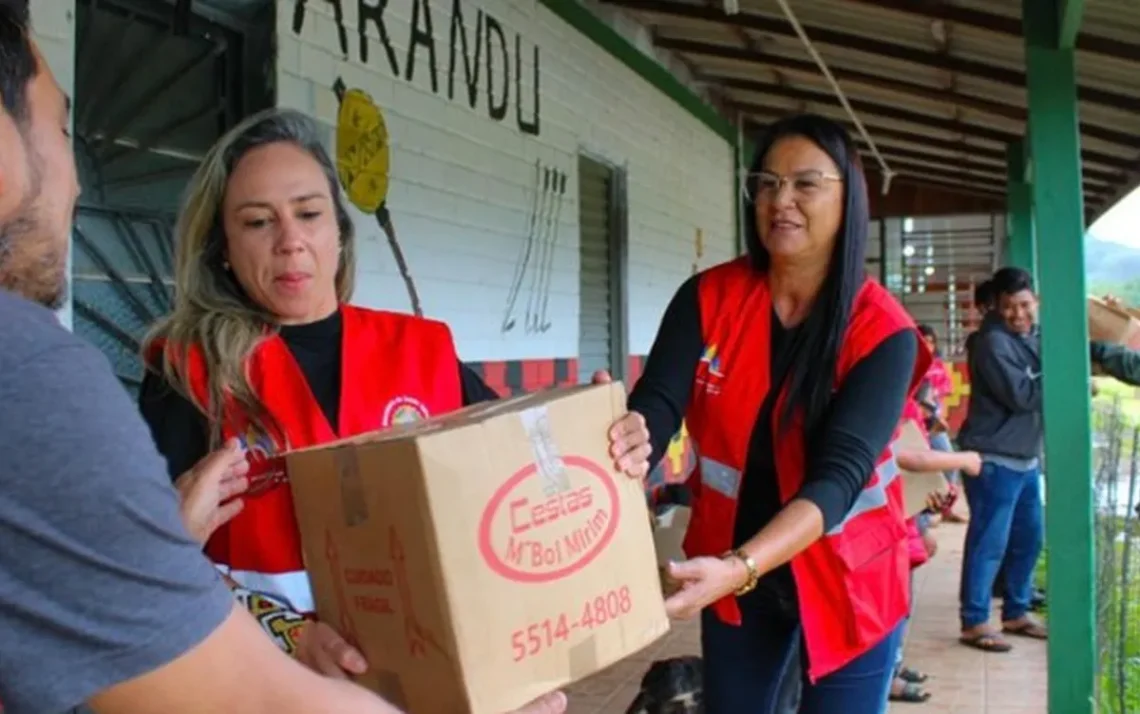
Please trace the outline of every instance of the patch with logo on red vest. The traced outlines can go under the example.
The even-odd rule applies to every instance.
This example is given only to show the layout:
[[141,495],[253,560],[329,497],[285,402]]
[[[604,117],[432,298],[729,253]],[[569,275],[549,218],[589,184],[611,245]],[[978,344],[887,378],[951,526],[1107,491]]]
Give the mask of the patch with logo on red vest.
[[[753,425],[770,388],[770,326],[772,303],[766,276],[756,273],[746,257],[708,269],[700,277],[699,295],[705,352],[695,376],[692,400],[685,418],[699,462],[695,473],[693,513],[684,548],[689,557],[722,554],[731,548],[736,511]],[[792,560],[812,681],[834,672],[879,642],[899,624],[909,611],[909,567],[902,482],[889,446],[845,520]],[[857,296],[837,364],[836,388],[840,388],[849,370],[891,335],[917,326],[898,302],[879,284],[867,279]],[[782,502],[788,503],[804,483],[805,458],[802,422],[796,420],[787,433],[774,434],[776,472]],[[713,610],[722,621],[739,625],[741,616],[735,596],[714,603]],[[926,371],[931,356],[920,340],[919,357],[909,384],[912,396]],[[776,408],[782,410],[782,396]]]

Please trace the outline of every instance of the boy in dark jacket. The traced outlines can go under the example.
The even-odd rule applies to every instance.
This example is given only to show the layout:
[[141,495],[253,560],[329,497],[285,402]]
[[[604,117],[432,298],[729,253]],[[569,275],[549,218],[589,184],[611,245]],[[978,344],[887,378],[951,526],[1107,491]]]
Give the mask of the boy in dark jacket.
[[1004,268],[993,275],[993,289],[996,296],[996,316],[985,321],[971,342],[968,359],[971,378],[971,396],[967,417],[959,434],[960,447],[982,453],[983,467],[979,476],[963,482],[972,517],[967,530],[961,589],[961,642],[986,651],[1005,652],[1012,646],[989,625],[992,588],[1004,555],[1006,584],[1003,600],[1002,632],[1041,639],[1047,636],[1046,629],[1029,615],[1033,573],[1043,542],[1043,518],[1040,491],[1040,456],[1043,436],[1041,410],[1042,394],[1040,356],[1036,324],[1037,300],[1029,274],[1017,268]]

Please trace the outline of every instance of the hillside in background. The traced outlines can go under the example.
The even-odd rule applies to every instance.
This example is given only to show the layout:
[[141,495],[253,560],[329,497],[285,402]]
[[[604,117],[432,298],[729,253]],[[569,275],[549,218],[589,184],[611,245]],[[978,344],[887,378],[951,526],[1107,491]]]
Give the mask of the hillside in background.
[[1140,306],[1140,249],[1112,242],[1099,240],[1090,236],[1086,238],[1086,277],[1089,291],[1095,294],[1111,293],[1119,296],[1130,304]]

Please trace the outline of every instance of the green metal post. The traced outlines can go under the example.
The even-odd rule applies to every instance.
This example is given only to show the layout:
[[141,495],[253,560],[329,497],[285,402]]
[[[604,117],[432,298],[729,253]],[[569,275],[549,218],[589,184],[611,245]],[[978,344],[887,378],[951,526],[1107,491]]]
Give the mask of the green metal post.
[[1075,49],[1084,10],[1084,0],[1058,0],[1056,9],[1058,20],[1057,49]]
[[1033,206],[1032,187],[1027,178],[1029,166],[1025,142],[1018,141],[1007,146],[1007,229],[1006,242],[1007,248],[1003,263],[1020,267],[1030,272],[1036,279],[1036,239],[1033,221]]
[[1093,714],[1096,662],[1094,539],[1090,395],[1086,376],[1090,373],[1084,254],[1084,218],[1074,49],[1061,47],[1062,0],[1023,0],[1023,17],[1026,45],[1034,220],[1039,239],[1038,270],[1042,298],[1041,321],[1044,403],[1046,487],[1046,540],[1049,549],[1048,588],[1050,635],[1048,645],[1050,714]]

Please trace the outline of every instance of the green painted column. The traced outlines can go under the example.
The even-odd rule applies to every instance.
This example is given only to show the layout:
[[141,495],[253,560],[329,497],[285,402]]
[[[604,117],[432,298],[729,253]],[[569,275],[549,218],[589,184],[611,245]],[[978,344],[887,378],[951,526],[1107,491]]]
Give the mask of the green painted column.
[[1023,268],[1036,277],[1036,237],[1034,232],[1032,187],[1029,178],[1029,163],[1026,142],[1018,141],[1007,145],[1007,221],[1006,250],[1003,263]]
[[1048,644],[1050,714],[1092,714],[1096,669],[1095,589],[1090,395],[1086,375],[1090,374],[1084,252],[1084,220],[1075,62],[1073,47],[1062,48],[1061,17],[1073,17],[1063,0],[1023,0],[1028,86],[1030,153],[1032,160],[1033,207],[1038,247],[1037,264],[1041,299],[1042,367],[1044,374],[1044,402],[1046,489],[1046,541],[1049,549],[1048,588],[1050,638]]

